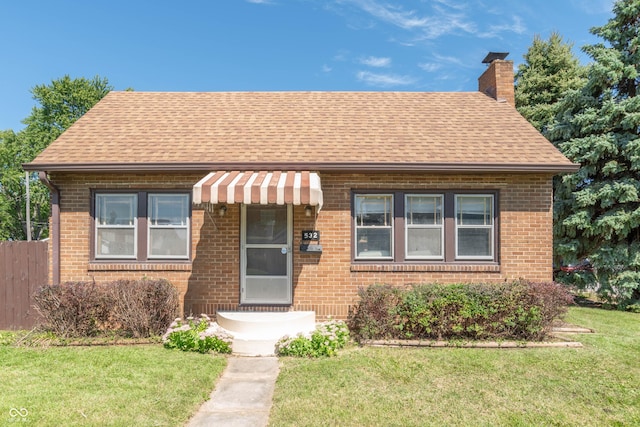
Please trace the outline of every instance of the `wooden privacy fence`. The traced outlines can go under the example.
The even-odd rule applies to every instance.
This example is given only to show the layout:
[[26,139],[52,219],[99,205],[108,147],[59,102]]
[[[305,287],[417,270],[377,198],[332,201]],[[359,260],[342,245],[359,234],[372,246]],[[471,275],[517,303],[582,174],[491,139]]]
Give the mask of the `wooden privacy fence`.
[[0,330],[13,329],[29,329],[36,325],[37,313],[33,307],[33,294],[39,287],[48,284],[48,241],[12,241],[10,242],[0,242]]

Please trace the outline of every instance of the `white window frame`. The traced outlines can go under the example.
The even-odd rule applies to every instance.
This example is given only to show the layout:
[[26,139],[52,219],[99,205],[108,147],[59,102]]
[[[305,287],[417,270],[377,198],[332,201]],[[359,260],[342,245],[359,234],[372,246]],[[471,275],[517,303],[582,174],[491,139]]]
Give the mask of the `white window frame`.
[[[354,196],[354,214],[355,218],[354,247],[354,259],[359,260],[393,260],[394,258],[395,235],[394,224],[395,220],[394,215],[394,193],[356,193]],[[358,230],[363,229],[390,229],[390,256],[378,256],[366,257],[358,256]],[[388,197],[390,200],[390,209],[386,223],[389,225],[381,226],[363,226],[359,225],[359,216],[363,213],[358,211],[358,198],[372,198],[374,197]]]
[[[189,195],[185,193],[156,192],[158,193],[147,193],[146,213],[147,215],[147,258],[151,260],[156,259],[189,259],[190,231]],[[165,225],[153,224],[151,219],[152,205],[151,199],[155,196],[169,196],[174,197],[179,196],[185,198],[185,203],[186,215],[184,223],[177,225],[173,224]],[[187,238],[185,244],[184,251],[184,255],[153,255],[151,252],[151,246],[152,242],[151,235],[152,230],[156,230],[157,229],[163,229],[186,230],[186,234]]]
[[[138,251],[138,193],[115,193],[105,192],[103,193],[96,193],[95,200],[95,234],[94,251],[96,259],[137,259]],[[101,217],[100,207],[102,206],[98,199],[104,197],[122,197],[124,196],[133,196],[133,202],[132,206],[133,212],[133,224],[126,225],[122,224],[100,224],[99,218]],[[100,230],[106,230],[109,229],[134,229],[133,244],[133,255],[119,255],[101,254],[99,248],[99,242]]]
[[[405,193],[404,202],[405,230],[405,236],[404,240],[405,246],[404,251],[405,259],[410,260],[444,260],[445,254],[445,238],[444,215],[444,194],[439,194]],[[432,197],[440,199],[440,224],[409,224],[407,218],[409,211],[409,199],[416,197]],[[440,255],[431,256],[409,255],[408,244],[409,246],[409,235],[410,231],[416,229],[440,229],[440,245],[441,251]]]
[[[493,260],[495,257],[495,213],[496,209],[495,202],[495,198],[493,194],[460,193],[462,194],[454,194],[454,217],[455,249],[455,260]],[[458,219],[458,212],[459,198],[484,197],[490,199],[489,205],[490,207],[490,224],[478,225],[469,225],[459,224]],[[490,255],[459,255],[458,230],[467,228],[468,229],[490,229]]]

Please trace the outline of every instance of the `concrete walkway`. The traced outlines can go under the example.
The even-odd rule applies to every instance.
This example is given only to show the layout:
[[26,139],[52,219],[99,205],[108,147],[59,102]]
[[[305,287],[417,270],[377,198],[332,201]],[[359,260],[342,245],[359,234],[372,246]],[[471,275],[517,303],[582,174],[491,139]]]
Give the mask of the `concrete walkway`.
[[194,417],[188,422],[188,427],[220,426],[239,427],[249,427],[266,426],[268,422],[276,380],[279,372],[279,366],[277,357],[230,357],[227,366],[210,397],[200,408]]

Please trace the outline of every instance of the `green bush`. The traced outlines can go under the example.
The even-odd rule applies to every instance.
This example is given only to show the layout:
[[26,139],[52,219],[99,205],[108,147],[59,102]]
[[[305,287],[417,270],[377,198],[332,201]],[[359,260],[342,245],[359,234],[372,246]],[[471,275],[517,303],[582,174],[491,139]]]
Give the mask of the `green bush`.
[[[567,305],[574,301],[565,288],[555,283],[537,283],[522,281],[500,284],[464,284],[444,285],[432,284],[414,285],[409,288],[392,291],[388,285],[373,285],[359,292],[360,299],[349,313],[348,326],[357,341],[373,339],[472,339],[490,339],[543,340],[550,331],[554,320],[565,313]],[[377,328],[376,322],[383,326]]]
[[202,314],[198,320],[190,316],[184,320],[178,318],[172,323],[162,338],[164,347],[168,349],[178,349],[184,351],[192,351],[204,354],[213,351],[219,353],[231,353],[231,348],[232,338],[206,315]]
[[345,346],[349,339],[349,331],[344,321],[330,321],[319,324],[309,337],[303,334],[299,334],[294,337],[286,336],[279,340],[276,346],[276,353],[280,356],[311,357],[333,356],[337,354],[337,351]]
[[91,337],[106,333],[117,333],[124,336],[140,338],[162,334],[178,311],[178,292],[168,281],[161,279],[157,280],[143,279],[138,281],[122,280],[106,283],[84,282],[67,282],[62,284],[44,286],[34,295],[35,307],[41,316],[41,327],[61,337],[70,338]]

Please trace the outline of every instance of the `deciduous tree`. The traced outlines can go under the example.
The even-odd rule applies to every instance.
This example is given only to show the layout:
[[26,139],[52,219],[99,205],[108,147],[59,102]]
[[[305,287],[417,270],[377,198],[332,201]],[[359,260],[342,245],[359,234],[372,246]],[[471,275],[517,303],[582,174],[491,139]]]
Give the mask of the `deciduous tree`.
[[[0,240],[23,240],[27,237],[26,220],[25,174],[21,164],[29,162],[85,113],[112,89],[106,78],[96,77],[92,79],[80,78],[72,79],[67,75],[46,85],[37,85],[32,90],[33,99],[39,104],[33,108],[30,116],[22,122],[27,126],[18,133],[9,130],[0,132]],[[50,211],[48,191],[39,181],[34,173],[29,176],[31,195],[31,218],[32,230],[29,231],[35,239],[48,236],[48,219]]]

